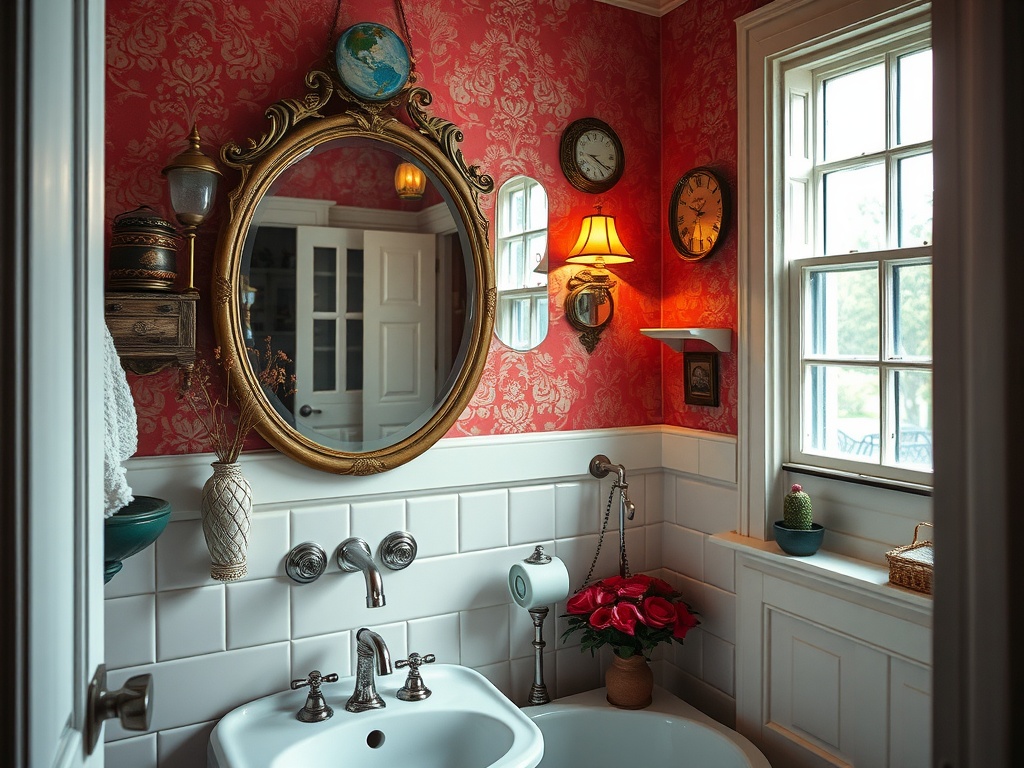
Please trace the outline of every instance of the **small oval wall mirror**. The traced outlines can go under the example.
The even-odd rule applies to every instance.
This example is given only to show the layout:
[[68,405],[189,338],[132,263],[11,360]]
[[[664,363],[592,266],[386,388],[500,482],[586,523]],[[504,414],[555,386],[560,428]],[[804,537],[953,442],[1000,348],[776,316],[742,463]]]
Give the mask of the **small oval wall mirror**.
[[546,191],[540,183],[526,176],[516,176],[506,181],[499,190],[497,198],[496,280],[498,292],[495,332],[500,341],[514,350],[525,351],[538,346],[548,334],[548,267],[547,248],[548,208]]

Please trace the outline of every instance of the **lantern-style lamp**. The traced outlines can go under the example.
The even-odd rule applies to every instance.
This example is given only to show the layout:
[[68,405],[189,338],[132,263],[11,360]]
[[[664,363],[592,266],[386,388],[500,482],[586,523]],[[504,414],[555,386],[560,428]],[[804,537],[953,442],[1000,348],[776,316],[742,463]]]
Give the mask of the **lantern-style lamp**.
[[418,200],[423,197],[426,187],[426,177],[423,171],[411,162],[402,162],[397,166],[394,179],[396,192],[401,199],[412,200]]
[[172,206],[179,222],[183,225],[189,251],[189,292],[195,292],[194,281],[194,246],[197,228],[207,217],[213,205],[218,179],[222,174],[215,162],[200,150],[200,136],[195,123],[188,138],[190,146],[174,158],[161,172],[168,178]]

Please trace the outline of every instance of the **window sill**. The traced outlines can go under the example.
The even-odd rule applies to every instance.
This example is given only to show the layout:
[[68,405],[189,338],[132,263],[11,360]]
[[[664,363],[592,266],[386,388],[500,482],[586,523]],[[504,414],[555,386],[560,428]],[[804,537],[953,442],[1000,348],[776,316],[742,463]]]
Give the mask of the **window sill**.
[[804,578],[835,585],[840,585],[874,602],[882,602],[901,610],[914,609],[930,618],[932,611],[933,599],[931,595],[917,592],[889,583],[888,567],[822,550],[811,556],[798,557],[785,554],[774,541],[765,541],[729,532],[711,536],[711,540],[727,548],[781,570],[800,575]]

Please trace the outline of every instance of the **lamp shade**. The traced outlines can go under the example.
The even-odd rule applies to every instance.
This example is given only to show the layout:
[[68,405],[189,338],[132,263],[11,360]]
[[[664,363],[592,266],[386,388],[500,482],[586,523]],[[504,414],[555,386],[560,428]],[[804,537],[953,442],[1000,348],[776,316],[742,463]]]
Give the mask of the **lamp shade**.
[[198,226],[210,212],[215,195],[218,179],[222,174],[213,161],[201,151],[198,128],[194,124],[189,139],[190,147],[178,155],[161,171],[168,179],[172,206],[179,221],[187,226]]
[[395,188],[398,195],[401,199],[416,200],[422,198],[426,187],[426,177],[422,170],[410,162],[403,162],[398,165],[395,174]]
[[534,267],[533,272],[539,274],[547,275],[549,271],[549,264],[547,248],[545,248],[543,254],[538,254],[538,264]]
[[577,242],[568,254],[567,262],[603,266],[607,264],[618,264],[632,262],[633,258],[622,243],[617,233],[614,216],[601,214],[599,206],[598,213],[584,217],[581,225],[581,229]]

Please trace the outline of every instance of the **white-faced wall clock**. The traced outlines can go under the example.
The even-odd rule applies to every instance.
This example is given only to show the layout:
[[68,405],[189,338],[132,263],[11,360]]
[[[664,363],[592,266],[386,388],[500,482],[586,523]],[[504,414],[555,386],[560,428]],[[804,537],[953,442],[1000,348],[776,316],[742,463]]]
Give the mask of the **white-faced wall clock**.
[[576,188],[589,193],[602,193],[614,186],[622,176],[625,159],[622,144],[614,130],[607,124],[595,118],[582,118],[571,123],[562,134],[560,146],[560,165],[567,179]]

